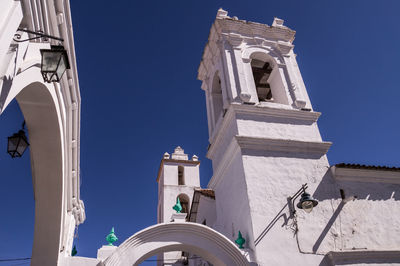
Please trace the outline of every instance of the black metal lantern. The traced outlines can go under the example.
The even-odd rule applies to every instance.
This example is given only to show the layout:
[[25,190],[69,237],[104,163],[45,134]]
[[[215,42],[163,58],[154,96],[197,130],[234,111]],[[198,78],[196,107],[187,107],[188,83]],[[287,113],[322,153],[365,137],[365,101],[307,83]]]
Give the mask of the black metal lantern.
[[289,207],[292,215],[294,215],[296,212],[294,205],[295,200],[301,195],[301,199],[300,200],[296,206],[300,209],[303,209],[305,212],[310,213],[314,207],[318,205],[318,201],[313,198],[310,194],[306,192],[307,187],[308,189],[307,183],[303,185],[302,186],[293,196],[288,198],[289,202]]
[[29,145],[28,139],[27,138],[23,129],[21,129],[16,133],[9,137],[8,138],[8,146],[7,151],[10,155],[13,158],[17,157],[21,157]]
[[62,45],[52,45],[50,49],[41,49],[42,61],[41,68],[41,72],[45,82],[51,83],[52,82],[59,82],[66,69],[70,69],[70,66],[67,54],[67,52]]
[[305,212],[310,213],[314,207],[318,205],[318,201],[313,198],[309,193],[305,192],[304,192],[301,197],[300,201],[298,202],[297,206],[299,209],[303,209]]

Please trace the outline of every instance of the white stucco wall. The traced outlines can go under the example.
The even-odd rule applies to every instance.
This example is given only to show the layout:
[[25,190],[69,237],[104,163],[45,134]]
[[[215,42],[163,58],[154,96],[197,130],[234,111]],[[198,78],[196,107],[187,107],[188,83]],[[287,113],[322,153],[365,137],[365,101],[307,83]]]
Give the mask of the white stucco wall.
[[212,228],[216,227],[215,226],[217,216],[216,205],[215,199],[214,199],[201,195],[200,197],[199,204],[196,217],[196,223],[204,223],[202,222],[206,220],[206,225]]

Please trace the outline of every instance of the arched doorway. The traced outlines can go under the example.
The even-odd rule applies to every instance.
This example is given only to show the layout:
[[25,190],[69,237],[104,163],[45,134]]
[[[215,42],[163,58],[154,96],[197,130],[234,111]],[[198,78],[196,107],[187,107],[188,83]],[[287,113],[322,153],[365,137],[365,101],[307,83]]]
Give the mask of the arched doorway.
[[135,234],[122,243],[113,254],[104,261],[104,265],[109,266],[114,265],[138,265],[147,258],[163,252],[176,251],[182,250],[200,256],[214,265],[231,265],[244,266],[250,264],[233,242],[218,232],[206,226],[195,223],[164,223],[149,227]]

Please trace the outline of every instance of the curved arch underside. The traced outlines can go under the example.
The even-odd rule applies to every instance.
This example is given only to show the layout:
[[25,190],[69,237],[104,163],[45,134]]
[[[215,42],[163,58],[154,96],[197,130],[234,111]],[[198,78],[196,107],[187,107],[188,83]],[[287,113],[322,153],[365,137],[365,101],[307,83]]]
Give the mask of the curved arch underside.
[[60,108],[54,87],[43,83],[39,67],[32,67],[24,72],[16,76],[13,81],[7,98],[4,107],[15,98],[16,98],[24,117],[29,136],[30,148],[32,177],[35,202],[35,216],[34,239],[31,265],[56,265],[58,260],[58,254],[60,253],[63,215],[64,205],[63,194],[64,184],[64,137],[60,112]]
[[133,235],[118,247],[114,253],[104,261],[104,265],[138,265],[146,259],[158,253],[181,250],[189,252],[200,256],[214,265],[249,265],[249,263],[238,248],[227,238],[218,232],[206,226],[195,223],[168,223],[158,224],[147,228]]

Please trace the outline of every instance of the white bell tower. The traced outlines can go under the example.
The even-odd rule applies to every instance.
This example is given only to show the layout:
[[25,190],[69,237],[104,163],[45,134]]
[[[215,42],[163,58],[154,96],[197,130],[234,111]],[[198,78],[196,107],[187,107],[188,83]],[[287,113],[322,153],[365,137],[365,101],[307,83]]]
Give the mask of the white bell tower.
[[[237,238],[239,229],[246,240],[245,247],[252,251],[262,261],[270,261],[270,265],[280,265],[283,260],[279,256],[291,257],[296,247],[293,238],[293,232],[280,226],[268,227],[287,202],[287,198],[297,191],[304,182],[309,184],[309,191],[311,195],[329,167],[326,155],[331,143],[322,141],[317,124],[320,113],[313,111],[293,50],[294,31],[283,25],[283,20],[275,18],[271,26],[230,17],[226,11],[220,9],[212,26],[199,68],[198,78],[202,83],[201,87],[205,91],[209,133],[209,146],[207,157],[212,160],[213,176],[207,186],[215,191],[217,218],[213,227],[233,240]],[[268,228],[268,237],[263,236]]]
[[[158,185],[158,192],[157,223],[166,223],[171,222],[172,215],[177,212],[173,209],[178,197],[182,206],[182,213],[186,213],[188,217],[195,188],[200,188],[199,166],[200,162],[195,154],[189,161],[188,156],[180,146],[177,146],[171,156],[166,152],[161,161],[157,179]],[[169,252],[158,255],[158,265],[182,265],[186,258],[185,257],[183,252]],[[159,260],[165,260],[163,262]]]

